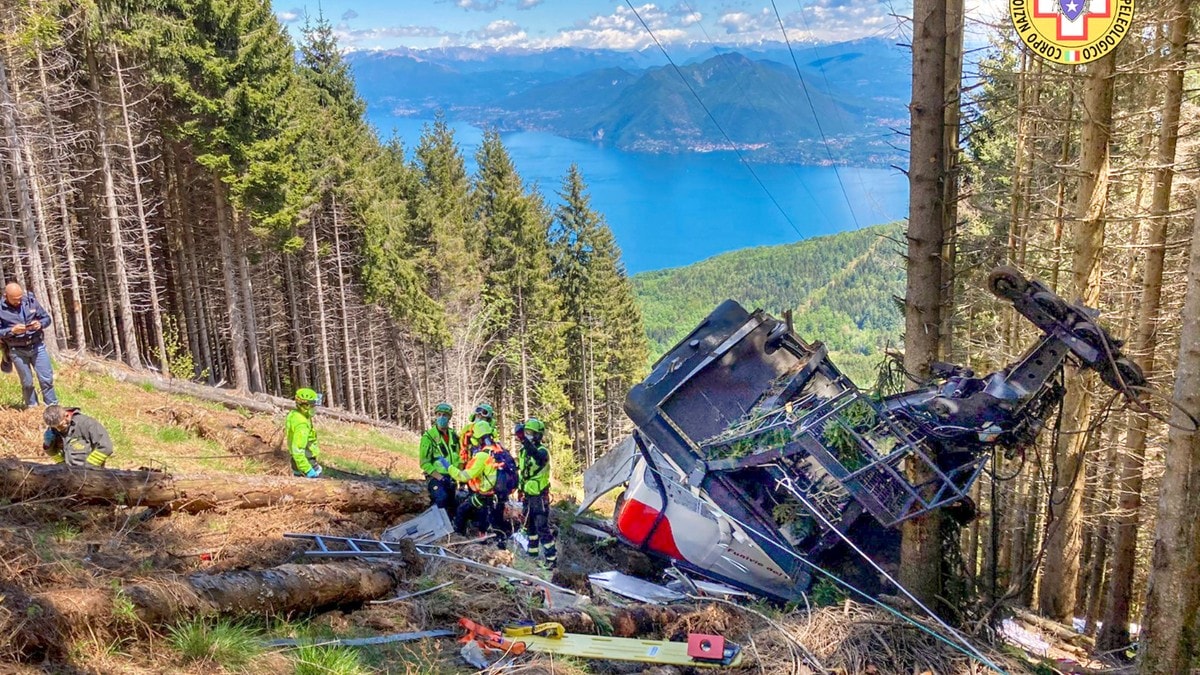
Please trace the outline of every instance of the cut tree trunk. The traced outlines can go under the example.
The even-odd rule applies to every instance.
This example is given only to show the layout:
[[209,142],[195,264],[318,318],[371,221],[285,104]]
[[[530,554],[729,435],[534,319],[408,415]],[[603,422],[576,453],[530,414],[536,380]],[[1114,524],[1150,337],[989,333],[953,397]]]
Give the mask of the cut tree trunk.
[[[28,629],[7,635],[9,645],[30,658],[55,649],[55,639],[71,635],[76,629],[93,631],[97,626],[111,626],[116,631],[133,629],[138,623],[124,623],[113,615],[114,602],[120,597],[129,602],[140,622],[156,627],[180,620],[208,616],[283,616],[343,606],[352,606],[388,596],[402,579],[421,574],[423,562],[410,548],[411,555],[371,562],[353,560],[316,564],[287,564],[264,570],[242,570],[217,574],[198,573],[183,577],[169,577],[116,589],[90,588],[55,590],[16,598],[2,597],[0,602],[25,610],[21,614],[43,619],[21,623]],[[41,611],[32,612],[27,608],[36,604]]]
[[215,509],[237,509],[260,508],[282,504],[322,506],[344,512],[370,511],[386,515],[417,513],[429,507],[424,483],[420,481],[368,481],[322,480],[275,476],[243,476],[231,474],[176,477],[163,472],[85,469],[56,464],[42,464],[0,458],[0,492],[10,501],[66,497],[85,503],[152,507],[194,513]]

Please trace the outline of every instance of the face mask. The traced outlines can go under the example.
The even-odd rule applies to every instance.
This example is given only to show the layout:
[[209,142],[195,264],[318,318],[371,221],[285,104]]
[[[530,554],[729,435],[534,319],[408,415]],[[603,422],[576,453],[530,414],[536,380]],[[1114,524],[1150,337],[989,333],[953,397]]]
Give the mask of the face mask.
[[439,429],[443,429],[447,428],[449,421],[449,416],[441,415],[436,418],[436,425]]

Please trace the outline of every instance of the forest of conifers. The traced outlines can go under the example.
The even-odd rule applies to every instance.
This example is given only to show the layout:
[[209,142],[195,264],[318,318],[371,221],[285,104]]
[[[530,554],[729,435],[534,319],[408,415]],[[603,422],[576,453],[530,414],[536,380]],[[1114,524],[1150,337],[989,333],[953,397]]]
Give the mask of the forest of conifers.
[[572,168],[561,184],[562,205],[552,210],[544,196],[524,186],[497,134],[489,132],[475,158],[479,170],[471,176],[450,129],[440,121],[428,128],[414,149],[379,139],[364,120],[364,108],[327,22],[308,26],[297,50],[265,0],[122,2],[5,2],[0,13],[0,92],[3,114],[0,216],[3,220],[2,276],[23,282],[53,314],[55,347],[88,349],[128,363],[242,390],[289,395],[298,386],[316,386],[333,406],[420,427],[440,399],[466,411],[484,399],[495,403],[503,419],[543,416],[587,460],[612,439],[624,393],[647,360],[641,324],[611,231],[589,206],[584,178]]
[[[1059,622],[1082,618],[1085,632],[1095,635],[1097,652],[1120,654],[1131,645],[1130,622],[1141,623],[1141,671],[1178,674],[1196,667],[1200,649],[1200,440],[1194,427],[1200,398],[1200,222],[1197,215],[1198,139],[1196,20],[1200,6],[1187,0],[1138,2],[1133,25],[1117,49],[1087,65],[1057,65],[1026,52],[1009,24],[991,27],[992,47],[966,74],[973,86],[963,88],[962,2],[916,0],[913,17],[913,80],[904,367],[919,375],[936,359],[967,363],[981,373],[1013,362],[1032,341],[1031,325],[986,296],[984,278],[995,265],[1010,264],[1095,308],[1145,371],[1155,392],[1144,405],[1128,405],[1088,371],[1065,368],[1066,399],[1035,445],[1012,457],[997,457],[975,498],[985,516],[959,533],[932,518],[905,526],[901,573],[908,586],[927,599],[944,592],[947,568],[960,569],[987,609],[999,603],[1029,607]],[[943,547],[922,545],[941,536]]]

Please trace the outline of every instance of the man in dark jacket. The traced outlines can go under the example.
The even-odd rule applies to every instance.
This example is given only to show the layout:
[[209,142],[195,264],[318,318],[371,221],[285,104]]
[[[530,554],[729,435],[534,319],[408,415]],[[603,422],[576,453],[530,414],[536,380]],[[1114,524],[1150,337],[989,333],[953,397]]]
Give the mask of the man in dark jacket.
[[53,384],[53,373],[50,358],[44,343],[45,329],[51,325],[51,317],[41,305],[16,282],[10,282],[5,286],[4,299],[0,303],[0,338],[20,378],[26,407],[38,406],[38,398],[33,379],[36,374],[41,390],[44,405],[53,405],[58,403]]
[[112,442],[109,435],[100,422],[80,412],[78,408],[67,408],[57,405],[48,405],[44,411],[43,418],[47,426],[43,440],[43,448],[56,463],[64,463],[70,466],[102,468],[113,451]]

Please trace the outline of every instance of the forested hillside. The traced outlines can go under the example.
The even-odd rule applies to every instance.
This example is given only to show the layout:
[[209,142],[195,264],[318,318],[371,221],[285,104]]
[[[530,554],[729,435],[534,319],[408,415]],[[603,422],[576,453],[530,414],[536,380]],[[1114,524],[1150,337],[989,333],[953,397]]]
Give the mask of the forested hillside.
[[752,310],[759,307],[778,317],[785,310],[792,309],[795,329],[805,340],[826,342],[836,363],[861,386],[870,386],[884,347],[899,345],[903,316],[894,299],[903,293],[904,270],[897,246],[903,228],[896,224],[814,238],[788,245],[747,249],[724,254],[686,267],[636,274],[633,281],[654,358],[668,350],[722,301],[730,297]]
[[588,204],[585,180],[574,169],[563,178],[559,208],[523,184],[497,134],[488,135],[477,154],[478,173],[469,176],[452,133],[442,122],[430,126],[414,148],[378,139],[363,119],[364,107],[327,21],[306,26],[298,51],[264,0],[199,1],[120,4],[43,0],[8,5],[0,15],[0,154],[0,275],[24,283],[53,314],[52,348],[86,349],[182,378],[286,395],[302,385],[316,387],[336,406],[421,428],[438,400],[451,400],[464,418],[477,401],[491,400],[505,422],[537,414],[557,430],[567,477],[572,443],[585,460],[619,433],[620,400],[646,361],[640,321],[612,234]]

